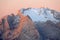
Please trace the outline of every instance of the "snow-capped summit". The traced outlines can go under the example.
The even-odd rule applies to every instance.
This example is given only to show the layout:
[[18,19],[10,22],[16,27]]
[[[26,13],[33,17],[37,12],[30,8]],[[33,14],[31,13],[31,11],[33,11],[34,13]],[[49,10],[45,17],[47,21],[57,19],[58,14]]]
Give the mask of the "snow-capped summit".
[[[26,8],[28,9],[21,9],[21,11],[26,17],[26,15],[30,16],[31,19],[35,22],[35,21],[46,22],[48,20],[49,20],[55,23],[60,21],[57,19],[56,18],[57,15],[56,16],[56,12],[58,14],[59,13],[47,8],[28,8],[30,9]],[[59,17],[58,16],[58,18],[59,18]]]

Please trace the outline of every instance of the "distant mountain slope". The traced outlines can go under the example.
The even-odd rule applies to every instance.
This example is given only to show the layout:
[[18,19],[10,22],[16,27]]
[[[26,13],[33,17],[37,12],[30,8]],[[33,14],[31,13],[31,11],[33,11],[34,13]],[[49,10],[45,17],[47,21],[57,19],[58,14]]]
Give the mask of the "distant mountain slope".
[[[59,25],[60,23],[58,24],[59,23],[55,24],[55,23],[53,23],[52,21],[47,21],[45,23],[41,23],[41,22],[35,22],[35,26],[39,32],[40,34],[41,40],[60,40],[60,26]],[[58,25],[57,24],[58,24]]]
[[26,16],[27,15],[31,18],[34,23],[36,28],[38,31],[40,35],[40,40],[60,40],[60,12],[57,12],[57,11],[46,8],[32,8],[28,9],[22,9],[21,12]]
[[46,22],[48,20],[53,21],[55,23],[60,21],[60,20],[57,19],[60,19],[60,15],[59,17],[60,13],[60,12],[55,11],[47,8],[29,8],[31,9],[28,8],[26,9],[21,9],[21,12],[25,15],[31,16],[29,17],[34,21]]

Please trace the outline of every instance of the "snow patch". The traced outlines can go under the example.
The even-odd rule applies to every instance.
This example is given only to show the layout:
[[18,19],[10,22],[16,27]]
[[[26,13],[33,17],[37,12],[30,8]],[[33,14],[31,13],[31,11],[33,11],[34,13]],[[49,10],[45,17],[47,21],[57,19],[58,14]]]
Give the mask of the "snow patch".
[[[48,20],[49,20],[55,23],[60,21],[55,18],[53,13],[51,13],[51,10],[47,8],[31,8],[29,9],[21,9],[21,11],[26,17],[26,15],[31,16],[29,17],[33,20],[32,21],[36,22],[34,21],[46,22]],[[23,10],[24,10],[24,11],[23,12]]]

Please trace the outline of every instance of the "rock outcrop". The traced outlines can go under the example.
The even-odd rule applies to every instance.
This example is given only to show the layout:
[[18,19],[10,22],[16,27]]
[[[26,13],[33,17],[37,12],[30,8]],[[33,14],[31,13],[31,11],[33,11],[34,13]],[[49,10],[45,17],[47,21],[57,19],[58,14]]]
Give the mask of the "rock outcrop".
[[[0,25],[0,29],[1,29],[0,31],[2,30],[3,33],[1,33],[2,34],[2,40],[39,40],[40,36],[39,36],[39,33],[35,27],[33,22],[29,19],[29,17],[25,16],[19,12],[17,15],[13,15],[13,14],[12,15],[8,15],[5,17],[2,18],[2,25]],[[1,27],[3,27],[1,28]],[[3,28],[3,29],[2,29]]]

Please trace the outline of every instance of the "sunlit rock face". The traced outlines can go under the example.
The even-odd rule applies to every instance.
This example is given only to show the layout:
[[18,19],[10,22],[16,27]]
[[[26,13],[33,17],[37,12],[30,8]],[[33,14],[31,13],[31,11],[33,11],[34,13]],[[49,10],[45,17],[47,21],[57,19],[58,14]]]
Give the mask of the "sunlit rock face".
[[23,23],[23,28],[21,34],[18,38],[18,40],[40,40],[40,36],[39,33],[35,27],[34,23],[27,17],[23,19],[25,20]]
[[25,15],[31,16],[30,17],[32,20],[38,22],[36,21],[45,22],[48,20],[49,20],[55,23],[58,22],[59,22],[60,16],[59,17],[60,13],[50,9],[46,8],[28,8],[26,9],[21,9],[21,12]]
[[[0,22],[0,40],[40,40],[40,36],[39,33],[35,27],[34,23],[32,21],[29,16],[26,16],[22,15],[22,12],[19,16],[19,14],[15,15],[14,14],[8,15],[7,16],[2,18]],[[22,17],[21,18],[21,16],[22,16]]]
[[40,40],[60,40],[60,12],[58,12],[54,10],[46,8],[28,8],[26,9],[21,9],[21,11],[26,17],[28,15],[32,20],[34,23],[36,28],[40,34]]

